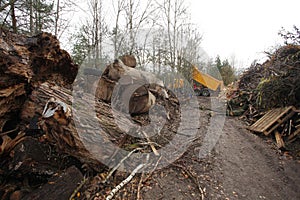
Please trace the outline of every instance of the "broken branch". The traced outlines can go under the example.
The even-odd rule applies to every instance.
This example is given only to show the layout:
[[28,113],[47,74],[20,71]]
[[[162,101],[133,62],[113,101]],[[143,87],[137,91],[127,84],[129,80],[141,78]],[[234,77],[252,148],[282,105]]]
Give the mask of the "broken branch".
[[133,179],[136,174],[136,172],[137,174],[139,170],[145,166],[145,164],[141,164],[137,166],[132,172],[129,176],[113,189],[110,193],[106,198],[106,200],[111,200],[118,191]]
[[112,175],[121,165],[126,159],[128,159],[131,155],[137,151],[142,150],[142,148],[137,148],[133,150],[126,155],[128,156],[126,156],[112,169],[109,173],[105,179],[102,183],[106,183],[107,181]]

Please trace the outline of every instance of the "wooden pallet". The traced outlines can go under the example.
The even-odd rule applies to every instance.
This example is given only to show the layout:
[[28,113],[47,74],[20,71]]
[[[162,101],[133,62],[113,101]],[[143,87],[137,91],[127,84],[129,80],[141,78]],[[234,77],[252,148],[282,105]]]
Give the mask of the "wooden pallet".
[[288,107],[280,108],[273,109],[269,111],[261,118],[248,128],[250,130],[256,132],[265,133],[263,134],[268,135],[274,131],[279,126],[284,122],[291,118],[295,113],[295,107],[291,106]]

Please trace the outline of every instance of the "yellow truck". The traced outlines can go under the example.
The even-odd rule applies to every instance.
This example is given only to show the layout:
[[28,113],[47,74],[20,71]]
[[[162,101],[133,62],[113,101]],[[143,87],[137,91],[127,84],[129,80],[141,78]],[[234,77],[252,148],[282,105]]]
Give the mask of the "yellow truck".
[[[198,70],[198,69],[196,66],[192,65],[192,81],[193,89],[194,91],[197,96],[209,96],[211,95],[211,91],[215,91],[216,92],[222,90],[224,87],[223,81],[221,81],[213,77]],[[174,79],[174,81],[172,85],[169,85],[170,88],[170,86],[174,89],[182,89],[184,86],[184,80],[182,79]]]
[[199,69],[195,66],[192,66],[192,72],[193,86],[194,92],[198,95],[206,96],[210,96],[210,91],[219,91],[223,89],[224,87],[223,81],[221,81],[213,77],[198,70]]

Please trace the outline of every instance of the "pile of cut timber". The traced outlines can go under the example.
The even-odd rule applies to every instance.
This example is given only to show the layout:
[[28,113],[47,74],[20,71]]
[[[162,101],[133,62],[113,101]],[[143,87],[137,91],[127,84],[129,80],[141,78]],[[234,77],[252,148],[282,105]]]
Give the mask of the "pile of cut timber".
[[[78,66],[73,63],[68,53],[60,48],[58,40],[50,34],[44,33],[31,37],[15,34],[5,30],[0,30],[0,172],[0,196],[4,199],[59,199],[72,196],[84,174],[93,175],[101,173],[105,174],[107,179],[114,175],[112,171],[108,177],[109,168],[99,160],[114,166],[118,165],[123,155],[113,149],[109,149],[111,143],[120,148],[129,151],[157,153],[160,148],[169,143],[176,134],[180,121],[179,102],[175,95],[160,83],[151,78],[148,74],[135,69],[136,62],[133,56],[124,56],[108,65],[102,75],[96,87],[96,95],[86,92],[85,88],[74,88],[73,83],[78,73]],[[140,130],[131,127],[143,127],[150,124],[152,120],[160,122],[166,121],[158,132],[152,133],[158,127],[154,127],[141,137],[137,137],[133,134],[141,134]],[[154,104],[164,107],[165,114],[154,117],[149,115],[149,110]],[[130,115],[124,115],[123,102],[113,99],[112,91],[118,87],[117,97],[128,101],[126,112]],[[107,185],[101,184],[103,195],[107,195],[108,190],[119,184],[111,181],[110,187],[105,189]],[[95,112],[94,116],[89,110],[81,109],[80,115],[76,115],[81,107],[90,107]],[[118,173],[118,179],[124,179],[129,175],[125,173]],[[89,179],[91,187],[95,186],[93,179]],[[100,191],[90,191],[90,195],[86,193],[86,197]],[[95,140],[101,135],[102,141]],[[128,96],[130,91],[134,95]],[[126,134],[128,130],[132,134]],[[66,184],[62,190],[62,184]]]

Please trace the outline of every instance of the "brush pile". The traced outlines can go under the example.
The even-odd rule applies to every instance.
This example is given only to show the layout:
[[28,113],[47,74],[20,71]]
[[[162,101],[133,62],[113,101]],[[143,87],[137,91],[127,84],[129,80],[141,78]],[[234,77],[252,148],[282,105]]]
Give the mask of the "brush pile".
[[228,106],[229,110],[228,115],[244,115],[250,124],[254,122],[261,114],[263,112],[273,108],[289,106],[294,106],[299,109],[300,103],[300,85],[298,84],[300,80],[300,46],[296,45],[288,45],[280,48],[272,54],[271,54],[269,59],[263,64],[254,64],[242,74],[236,85],[236,87],[228,92],[227,96],[229,100]]
[[[298,138],[298,134],[300,131],[299,123],[300,93],[300,45],[287,45],[278,49],[272,54],[270,54],[269,58],[264,64],[255,64],[242,74],[236,85],[229,90],[227,94],[228,102],[228,115],[239,116],[252,126],[251,130],[264,133],[268,135],[272,132],[276,138],[277,143],[280,148],[284,147],[286,143],[290,143]],[[272,131],[270,132],[265,132],[269,127]],[[278,112],[279,108],[282,112]],[[285,112],[284,110],[290,110]],[[263,115],[264,117],[260,119]]]

